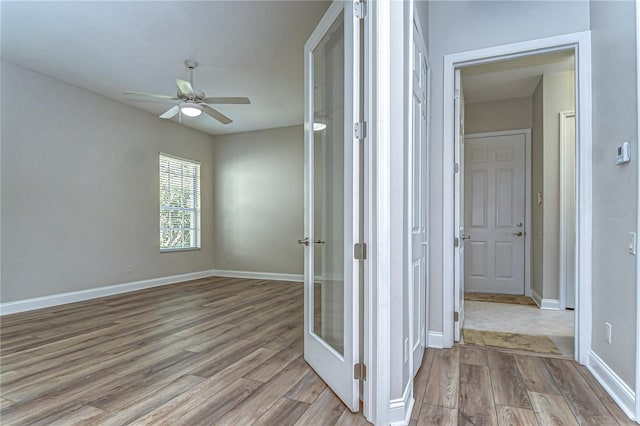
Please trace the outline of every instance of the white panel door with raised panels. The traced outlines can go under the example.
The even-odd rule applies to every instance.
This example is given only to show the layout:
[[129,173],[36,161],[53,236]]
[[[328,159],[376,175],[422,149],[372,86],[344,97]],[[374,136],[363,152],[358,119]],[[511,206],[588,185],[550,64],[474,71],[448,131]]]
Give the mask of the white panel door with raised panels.
[[427,182],[426,175],[427,153],[426,135],[427,123],[427,68],[425,48],[420,41],[421,35],[417,30],[414,23],[413,62],[412,125],[413,129],[410,153],[411,175],[411,258],[410,286],[412,294],[413,323],[412,332],[413,370],[415,375],[421,366],[425,347],[426,317],[426,286],[427,268],[426,254],[427,250],[426,229],[427,216],[426,201],[426,194]]
[[524,134],[513,135],[465,137],[465,220],[467,239],[465,245],[465,291],[523,295],[525,291],[524,269],[525,265],[525,161],[526,143]]

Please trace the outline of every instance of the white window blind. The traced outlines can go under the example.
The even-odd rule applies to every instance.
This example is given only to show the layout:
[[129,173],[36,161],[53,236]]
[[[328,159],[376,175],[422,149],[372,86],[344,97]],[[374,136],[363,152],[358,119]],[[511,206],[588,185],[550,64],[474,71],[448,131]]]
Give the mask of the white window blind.
[[159,188],[160,210],[160,251],[170,251],[200,248],[200,163],[167,155],[160,152],[159,159]]

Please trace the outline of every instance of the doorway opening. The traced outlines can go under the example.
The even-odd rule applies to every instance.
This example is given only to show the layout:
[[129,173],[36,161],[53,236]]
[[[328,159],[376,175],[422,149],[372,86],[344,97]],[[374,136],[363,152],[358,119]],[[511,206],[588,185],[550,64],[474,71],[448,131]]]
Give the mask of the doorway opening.
[[[568,50],[466,67],[461,70],[461,92],[464,97],[464,128],[462,172],[464,240],[464,285],[465,313],[460,342],[574,357],[574,320],[573,310],[574,268],[564,267],[575,263],[575,208],[575,140],[575,114],[569,115],[575,108],[574,79],[574,51]],[[569,290],[560,298],[560,293],[566,286]]]
[[[551,319],[553,325],[562,323],[574,332],[558,331],[558,334],[571,334],[575,339],[553,342],[561,354],[574,357],[583,364],[587,361],[590,344],[590,279],[589,272],[591,216],[586,206],[590,200],[591,177],[590,173],[591,151],[590,115],[590,40],[588,32],[566,35],[444,56],[444,116],[456,118],[444,121],[445,144],[450,144],[444,155],[445,187],[450,183],[454,193],[445,196],[443,242],[445,247],[443,264],[445,276],[443,334],[445,346],[452,346],[463,329],[475,324],[473,305],[477,303],[494,303],[485,307],[485,315],[494,314],[500,303],[473,300],[465,304],[465,293],[475,293],[519,296],[533,302],[538,306],[504,304],[507,309],[529,309],[539,315],[563,314],[575,321]],[[531,70],[537,66],[543,69],[538,75],[528,75],[528,95],[483,98],[472,80],[484,81],[485,86],[495,85],[493,93],[512,90],[506,76],[512,69]],[[566,80],[563,91],[573,91],[575,98],[548,117],[544,112],[544,85],[548,85],[546,101],[558,95],[560,76]],[[574,180],[560,179],[560,123],[562,119],[565,139],[574,135],[573,164],[567,160],[561,171]],[[474,230],[481,222],[494,224],[493,235],[473,236]],[[518,108],[531,112],[529,122],[517,122]],[[523,320],[526,327],[539,320],[538,316]],[[506,321],[512,327],[514,317],[511,312]],[[489,119],[490,109],[499,112],[493,119]],[[544,119],[533,119],[535,108]],[[463,109],[465,97],[470,109],[465,113]],[[561,244],[565,260],[560,260]],[[568,309],[573,301],[574,315]],[[506,235],[495,237],[498,230]],[[565,132],[572,125],[575,132]],[[463,195],[467,186],[471,193]],[[448,242],[454,250],[446,250]],[[472,177],[465,178],[465,169]],[[567,291],[575,297],[566,298]],[[564,201],[561,213],[561,195]]]

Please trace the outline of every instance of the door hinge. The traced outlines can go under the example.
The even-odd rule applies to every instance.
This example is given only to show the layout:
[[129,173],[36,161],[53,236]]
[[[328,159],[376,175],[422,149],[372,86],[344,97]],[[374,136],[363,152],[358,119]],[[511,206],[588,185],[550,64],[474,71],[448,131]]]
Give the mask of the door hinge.
[[366,5],[364,1],[355,1],[354,4],[354,14],[357,19],[364,19],[366,15]]
[[367,248],[366,243],[358,243],[354,244],[354,258],[358,260],[366,260],[367,254]]
[[459,312],[454,312],[454,322],[458,322],[459,320]]
[[454,163],[454,173],[458,173],[459,171],[459,163]]
[[355,123],[354,124],[354,137],[359,140],[362,140],[366,138],[366,122],[357,122]]
[[366,381],[366,367],[364,363],[358,363],[354,365],[354,379],[357,380]]
[[458,247],[459,245],[459,239],[458,237],[454,237],[454,247]]

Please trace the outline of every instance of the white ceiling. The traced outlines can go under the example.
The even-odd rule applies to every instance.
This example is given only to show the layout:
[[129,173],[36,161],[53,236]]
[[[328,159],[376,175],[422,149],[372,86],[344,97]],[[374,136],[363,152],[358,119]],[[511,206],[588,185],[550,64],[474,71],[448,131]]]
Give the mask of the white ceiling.
[[462,70],[462,79],[465,102],[470,103],[482,102],[531,96],[536,88],[541,76],[545,73],[561,72],[574,70],[574,56],[572,50],[556,52],[469,67]]
[[135,101],[133,96],[124,96],[123,90],[172,95],[176,93],[175,78],[189,79],[183,61],[188,58],[197,60],[200,64],[194,72],[194,87],[210,96],[245,96],[251,98],[251,105],[220,105],[215,107],[235,122],[225,126],[204,115],[197,118],[183,118],[183,124],[211,134],[222,134],[303,124],[303,45],[330,3],[323,1],[185,1],[147,2],[143,1],[101,2],[68,1],[18,2],[1,1],[1,56],[20,65],[113,99],[159,115],[174,104]]

